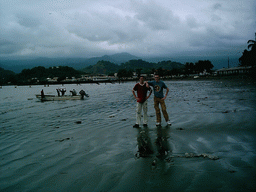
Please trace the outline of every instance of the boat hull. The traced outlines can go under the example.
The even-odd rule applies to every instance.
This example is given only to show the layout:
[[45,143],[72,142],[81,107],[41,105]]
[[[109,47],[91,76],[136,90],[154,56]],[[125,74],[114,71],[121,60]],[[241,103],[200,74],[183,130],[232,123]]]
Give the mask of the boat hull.
[[56,101],[71,100],[82,100],[84,99],[81,95],[71,96],[68,95],[64,96],[46,95],[42,98],[41,95],[36,95],[36,99],[37,98],[41,101]]

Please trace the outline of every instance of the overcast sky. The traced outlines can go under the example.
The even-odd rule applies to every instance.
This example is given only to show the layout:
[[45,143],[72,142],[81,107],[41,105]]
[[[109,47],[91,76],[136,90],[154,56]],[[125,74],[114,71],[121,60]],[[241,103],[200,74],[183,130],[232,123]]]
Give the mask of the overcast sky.
[[173,57],[179,55],[192,56],[190,55],[210,56],[231,55],[240,56],[247,45],[247,40],[255,38],[256,26],[256,0],[0,0],[0,57],[13,56],[67,57],[91,57],[126,52],[138,56],[168,56]]

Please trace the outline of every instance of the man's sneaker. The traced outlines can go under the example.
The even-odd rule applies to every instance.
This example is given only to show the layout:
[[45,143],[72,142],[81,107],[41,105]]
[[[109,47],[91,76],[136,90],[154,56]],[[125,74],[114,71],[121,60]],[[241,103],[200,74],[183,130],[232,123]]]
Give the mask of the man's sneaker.
[[143,124],[143,127],[147,127],[148,125],[147,124]]
[[172,124],[170,120],[166,123],[171,126]]
[[162,123],[158,122],[157,121],[156,126],[160,126],[161,124]]
[[132,127],[135,128],[139,128],[139,124],[136,124]]

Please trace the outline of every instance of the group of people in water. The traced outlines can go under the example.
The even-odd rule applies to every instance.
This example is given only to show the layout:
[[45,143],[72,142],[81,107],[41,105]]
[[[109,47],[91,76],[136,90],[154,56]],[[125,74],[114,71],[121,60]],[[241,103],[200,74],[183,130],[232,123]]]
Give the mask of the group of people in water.
[[[65,95],[66,91],[66,88],[57,88],[56,91],[57,91],[57,95],[60,97]],[[82,96],[83,99],[84,96],[88,97],[89,95],[84,92],[86,91],[82,90],[78,93]],[[71,95],[73,96],[77,96],[77,93],[75,89],[71,90],[70,91]],[[41,98],[45,98],[45,95],[43,89],[41,91]]]
[[[58,88],[56,89],[58,96],[63,96],[64,96],[66,91],[66,89],[64,88]],[[61,92],[61,95],[60,94]]]
[[[66,89],[64,88],[58,88],[56,89],[58,96],[64,96],[66,91]],[[72,90],[70,90],[70,92],[72,96],[76,96],[77,94],[76,90],[74,89]]]

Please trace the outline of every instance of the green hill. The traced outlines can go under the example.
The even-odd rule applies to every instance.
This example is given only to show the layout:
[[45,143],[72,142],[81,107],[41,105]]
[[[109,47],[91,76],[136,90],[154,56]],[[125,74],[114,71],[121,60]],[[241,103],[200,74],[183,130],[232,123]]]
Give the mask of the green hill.
[[141,73],[145,73],[150,74],[155,69],[168,70],[170,71],[176,69],[183,69],[185,65],[176,62],[168,61],[163,61],[156,63],[152,63],[139,59],[137,60],[131,60],[120,65],[115,64],[108,61],[99,61],[94,65],[89,66],[81,70],[82,71],[88,74],[96,75],[99,74],[103,74],[108,75],[113,73],[117,73],[119,69],[124,69],[128,71],[134,71],[134,72],[139,70]]
[[116,73],[119,70],[120,66],[116,64],[112,63],[108,61],[105,61],[101,60],[103,61],[98,61],[95,65],[91,65],[81,70],[81,71],[86,73],[89,74],[94,75],[103,74],[108,75],[112,73]]
[[7,84],[7,82],[9,82],[15,75],[16,74],[12,71],[8,70],[6,70],[0,67],[0,85]]

